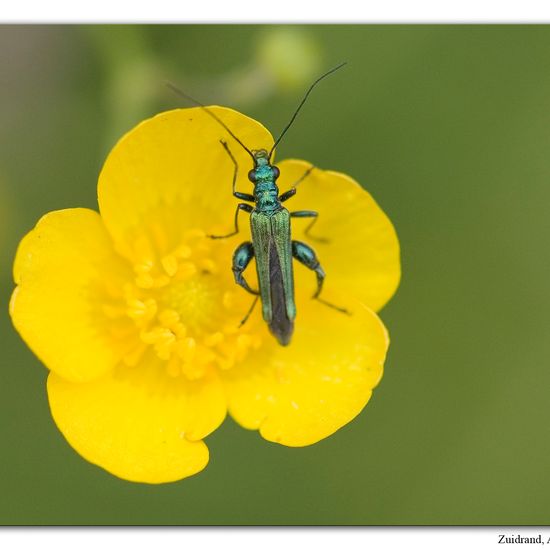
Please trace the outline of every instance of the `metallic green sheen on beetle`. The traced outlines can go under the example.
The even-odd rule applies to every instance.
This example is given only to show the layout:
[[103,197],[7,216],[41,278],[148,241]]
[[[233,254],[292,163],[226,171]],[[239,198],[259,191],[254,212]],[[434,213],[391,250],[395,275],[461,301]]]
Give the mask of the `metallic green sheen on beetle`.
[[[208,235],[214,239],[227,238],[239,233],[238,216],[240,210],[249,213],[252,241],[243,242],[233,253],[232,270],[237,284],[256,297],[241,326],[248,318],[260,296],[262,304],[262,315],[270,330],[280,344],[285,346],[289,344],[293,333],[296,314],[294,294],[293,258],[316,273],[317,288],[313,298],[343,313],[349,312],[320,298],[325,275],[313,249],[306,244],[291,238],[291,218],[313,218],[304,232],[312,238],[309,233],[319,214],[311,210],[289,211],[281,204],[296,194],[298,184],[307,177],[313,168],[308,169],[288,191],[280,194],[276,182],[280,170],[270,162],[275,148],[292,124],[311,91],[319,81],[342,67],[344,62],[319,77],[310,87],[287,125],[281,133],[269,152],[264,149],[250,150],[214,112],[172,85],[169,85],[175,92],[205,109],[253,159],[253,167],[248,173],[248,178],[254,185],[253,195],[236,191],[238,165],[226,141],[219,140],[234,164],[232,195],[241,201],[237,207],[234,220],[234,231],[226,235]],[[244,277],[244,271],[254,257],[256,261],[259,290],[252,289]]]

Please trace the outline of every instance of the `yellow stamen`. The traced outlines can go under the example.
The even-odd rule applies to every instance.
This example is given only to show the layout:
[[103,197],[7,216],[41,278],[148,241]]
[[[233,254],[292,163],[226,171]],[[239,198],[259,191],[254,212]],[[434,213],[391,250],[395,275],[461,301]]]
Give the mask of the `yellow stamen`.
[[178,270],[178,261],[174,255],[169,255],[162,258],[161,263],[168,276],[173,277]]
[[134,272],[138,275],[149,273],[152,269],[154,265],[152,261],[153,260],[148,260],[141,262],[137,263],[133,266],[134,268]]
[[218,331],[206,337],[204,341],[205,346],[209,347],[213,347],[223,342],[224,338],[224,333],[220,331]]
[[154,284],[154,278],[149,274],[147,272],[136,277],[135,281],[137,286],[140,288],[144,289],[148,289],[153,288]]
[[159,320],[161,324],[167,327],[171,327],[178,323],[180,319],[180,315],[176,311],[172,309],[167,309],[162,311],[159,315]]
[[178,266],[177,275],[179,280],[184,280],[190,278],[197,273],[197,267],[194,262],[187,261],[182,263]]
[[175,257],[183,259],[187,259],[191,257],[192,251],[192,249],[187,245],[181,245],[173,253]]
[[190,337],[186,337],[186,338],[179,340],[177,344],[177,351],[178,355],[183,361],[188,362],[192,360],[195,354],[197,345],[195,339]]
[[[232,287],[228,287],[229,278],[211,277],[222,268],[215,260],[216,246],[212,240],[206,238],[203,230],[193,229],[184,233],[183,243],[168,249],[168,240],[157,231],[152,237],[154,246],[148,238],[137,239],[134,244],[135,258],[133,281],[112,289],[108,296],[119,296],[108,301],[102,307],[103,314],[113,319],[128,319],[131,323],[117,325],[126,338],[138,332],[140,340],[123,358],[123,364],[137,367],[148,349],[162,362],[166,376],[173,377],[183,376],[192,381],[204,376],[209,369],[215,368],[227,370],[246,357],[250,349],[257,349],[261,344],[261,338],[253,331],[254,323],[250,322],[244,327],[239,326],[244,297]],[[228,320],[227,313],[236,311],[235,315]],[[156,256],[153,247],[163,252]]]

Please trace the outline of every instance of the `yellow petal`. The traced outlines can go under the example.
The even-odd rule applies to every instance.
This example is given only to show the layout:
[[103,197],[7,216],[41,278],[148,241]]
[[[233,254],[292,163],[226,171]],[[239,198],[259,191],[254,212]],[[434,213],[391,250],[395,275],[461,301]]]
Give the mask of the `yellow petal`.
[[100,379],[87,383],[71,383],[51,374],[48,380],[48,394],[53,417],[58,427],[73,448],[87,460],[126,480],[149,483],[162,483],[178,480],[201,471],[208,463],[208,449],[201,439],[210,433],[223,421],[226,410],[225,398],[219,380],[211,374],[197,383],[165,375],[162,365],[151,358],[134,368],[118,368]]
[[[203,109],[192,108],[165,112],[143,122],[123,137],[112,150],[100,175],[98,187],[100,210],[107,227],[115,239],[121,252],[132,259],[136,257],[136,242],[142,237],[162,255],[171,253],[181,242],[181,233],[190,228],[210,229],[218,225],[230,232],[237,201],[231,195],[234,166],[219,140],[226,141],[239,166],[238,189],[243,192],[252,192],[252,185],[247,178],[247,172],[252,166],[251,156]],[[268,148],[274,143],[271,135],[261,124],[233,110],[219,107],[209,107],[249,149]]]
[[125,277],[126,268],[119,257],[114,254],[111,241],[97,213],[86,209],[69,209],[49,213],[40,220],[34,230],[25,236],[18,249],[14,265],[14,278],[18,286],[13,293],[10,305],[10,312],[15,326],[28,345],[47,367],[61,376],[74,381],[93,379],[114,367],[127,349],[128,342],[123,339],[115,338],[111,332],[113,324],[108,322],[101,308],[105,306],[105,285]]
[[[284,204],[290,211],[313,210],[319,212],[319,217],[311,231],[311,236],[329,239],[328,243],[319,242],[303,234],[311,220],[294,218],[292,225],[293,238],[304,241],[314,248],[326,274],[325,295],[330,296],[333,290],[346,292],[375,311],[380,310],[393,295],[399,283],[400,275],[399,244],[395,231],[390,221],[371,196],[356,181],[344,174],[315,168],[298,186],[297,194]],[[312,164],[296,160],[286,160],[278,164],[281,173],[278,183],[281,192],[287,191],[304,173]],[[303,267],[297,264],[295,270],[297,294],[305,290],[310,296],[315,288],[315,277]]]
[[365,406],[382,375],[384,360],[388,345],[388,337],[384,325],[372,311],[357,304],[352,315],[344,315],[315,301],[299,310],[294,337],[289,347],[283,347],[273,344],[264,346],[252,357],[225,374],[230,413],[237,422],[247,429],[258,429],[265,439],[290,446],[302,446],[314,443],[330,435],[354,418]]

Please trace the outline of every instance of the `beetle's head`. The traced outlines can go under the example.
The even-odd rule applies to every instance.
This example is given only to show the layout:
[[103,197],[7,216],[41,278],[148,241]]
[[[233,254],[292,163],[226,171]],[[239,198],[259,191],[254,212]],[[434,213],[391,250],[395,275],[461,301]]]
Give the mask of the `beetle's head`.
[[248,179],[254,184],[260,181],[275,181],[279,176],[279,170],[277,167],[270,164],[269,153],[264,149],[252,150],[254,162],[254,168],[248,172]]
[[269,165],[270,161],[269,160],[269,153],[264,149],[252,150],[254,162],[254,167],[257,168],[264,166]]

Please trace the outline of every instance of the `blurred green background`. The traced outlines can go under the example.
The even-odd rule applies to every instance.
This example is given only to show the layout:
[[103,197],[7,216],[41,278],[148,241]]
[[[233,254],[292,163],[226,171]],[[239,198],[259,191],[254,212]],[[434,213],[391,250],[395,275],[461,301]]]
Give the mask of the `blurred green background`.
[[[550,26],[188,26],[0,26],[0,264],[1,268],[0,471],[0,524],[550,524]],[[398,293],[381,314],[393,337],[384,378],[363,414],[335,435],[309,448],[293,449],[272,444],[228,421],[207,439],[212,458],[205,472],[177,483],[153,486],[125,482],[84,461],[70,448],[50,418],[45,391],[46,371],[13,330],[6,310],[12,288],[11,265],[18,242],[44,212],[78,206],[96,208],[96,177],[114,140],[143,118],[182,104],[162,84],[168,78],[205,102],[229,105],[257,119],[278,134],[313,76],[345,59],[350,65],[317,89],[278,152],[278,158],[302,157],[321,167],[348,173],[363,183],[394,222],[402,245],[403,279]]]

